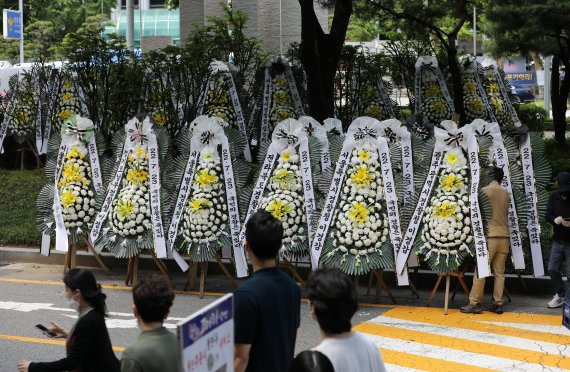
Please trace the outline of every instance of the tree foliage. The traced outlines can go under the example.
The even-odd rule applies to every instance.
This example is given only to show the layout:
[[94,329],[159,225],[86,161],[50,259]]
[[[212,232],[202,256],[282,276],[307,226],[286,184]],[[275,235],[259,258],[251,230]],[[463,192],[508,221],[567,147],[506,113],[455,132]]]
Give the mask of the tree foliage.
[[553,55],[552,76],[552,100],[555,131],[555,138],[558,143],[565,143],[566,115],[567,102],[570,92],[570,74],[565,74],[561,80],[559,70],[562,66],[568,71],[570,67],[570,3],[565,1],[547,0],[503,0],[493,2],[486,14],[490,22],[487,31],[492,40],[489,44],[495,54],[501,56],[507,55],[511,53]]

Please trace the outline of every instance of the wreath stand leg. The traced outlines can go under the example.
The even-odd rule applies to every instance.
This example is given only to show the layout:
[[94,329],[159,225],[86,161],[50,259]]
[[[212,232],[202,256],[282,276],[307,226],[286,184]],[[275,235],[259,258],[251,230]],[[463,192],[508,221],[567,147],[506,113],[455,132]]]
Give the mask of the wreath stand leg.
[[200,265],[200,275],[199,294],[199,298],[202,299],[204,298],[204,288],[207,275],[208,264],[207,260],[206,262],[201,262]]
[[86,246],[87,244],[88,249],[94,257],[101,268],[108,274],[110,273],[109,269],[107,268],[102,259],[99,253],[97,253],[87,238],[84,239]]
[[195,289],[195,282],[197,274],[198,267],[198,263],[196,262],[192,262],[191,265],[190,269],[188,270],[188,274],[187,281],[184,288],[184,291],[193,290]]
[[35,147],[35,145],[34,147],[28,138],[27,142],[29,147],[36,159],[36,165],[37,169],[40,169],[42,164],[38,153]]
[[446,285],[444,303],[444,315],[448,315],[449,296],[449,292],[450,280],[452,276],[457,277],[459,283],[464,290],[467,295],[469,294],[468,289],[463,279],[463,274],[458,272],[450,272],[448,273],[442,273],[438,274],[438,278],[429,298],[427,306],[430,306],[433,300],[438,289],[442,279],[445,277],[446,281]]
[[305,281],[301,276],[296,269],[291,263],[284,255],[282,258],[283,263],[278,263],[278,266],[280,266],[285,268],[291,272],[297,281],[300,285],[300,286],[305,287]]
[[375,301],[376,303],[380,303],[380,301],[382,289],[386,290],[386,291],[388,295],[391,299],[394,304],[396,304],[396,300],[391,291],[384,281],[383,276],[384,270],[382,269],[380,270],[372,269],[371,273],[373,273],[377,280],[376,287],[376,292]]
[[217,263],[222,270],[228,280],[232,285],[233,287],[237,287],[237,282],[235,278],[230,272],[227,268],[226,266],[221,260],[220,254],[217,254],[215,257]]
[[77,248],[75,244],[71,244],[68,248],[68,251],[66,252],[64,266],[64,274],[68,272],[68,270],[75,268],[76,264],[76,252]]
[[127,270],[126,276],[125,279],[125,285],[129,286],[130,285],[132,286],[138,282],[139,259],[139,257],[138,253],[137,255],[128,259]]
[[[463,280],[460,281],[459,280],[455,287],[451,298],[453,301],[455,298],[455,296],[458,290],[460,285],[462,286],[465,293],[468,298],[470,293]],[[472,259],[471,259],[466,262],[461,271],[461,277],[463,277],[469,268],[472,261]]]

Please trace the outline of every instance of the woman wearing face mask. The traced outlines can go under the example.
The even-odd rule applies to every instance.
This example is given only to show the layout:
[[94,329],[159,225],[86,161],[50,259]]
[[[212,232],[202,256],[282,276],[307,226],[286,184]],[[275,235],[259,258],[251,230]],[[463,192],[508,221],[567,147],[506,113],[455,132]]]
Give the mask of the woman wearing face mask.
[[76,268],[71,270],[62,278],[65,285],[65,296],[68,301],[68,306],[79,313],[77,321],[70,331],[66,332],[58,325],[52,322],[50,330],[57,335],[53,337],[66,339],[67,356],[60,360],[52,362],[32,362],[24,360],[18,363],[18,372],[55,371],[73,371],[90,372],[101,371],[116,372],[120,371],[120,364],[113,351],[109,335],[105,324],[106,308],[105,301],[106,295],[102,293],[100,285],[96,283],[94,275],[88,270]]

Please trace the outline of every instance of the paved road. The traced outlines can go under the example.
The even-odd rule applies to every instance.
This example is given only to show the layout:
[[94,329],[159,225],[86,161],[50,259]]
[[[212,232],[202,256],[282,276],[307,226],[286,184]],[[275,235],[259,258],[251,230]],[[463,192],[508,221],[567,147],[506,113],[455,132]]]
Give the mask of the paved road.
[[[392,289],[400,306],[367,304],[373,301],[373,296],[366,294],[366,284],[361,279],[361,307],[354,319],[355,329],[369,335],[379,347],[390,371],[469,369],[536,371],[570,369],[570,331],[561,326],[560,310],[548,310],[544,305],[549,295],[524,296],[513,292],[513,301],[507,308],[510,312],[499,316],[494,314],[464,315],[453,309],[464,303],[464,294],[458,294],[457,302],[452,302],[449,315],[443,315],[442,308],[443,297],[440,292],[431,308],[424,308],[430,289],[421,289],[419,300],[406,289]],[[75,313],[66,307],[61,280],[61,266],[23,264],[0,266],[0,371],[13,371],[18,360],[24,358],[37,361],[53,360],[66,354],[62,342],[46,338],[33,327],[36,323],[46,324],[52,320],[68,328],[73,324]],[[111,314],[107,323],[117,355],[137,337],[136,321],[131,313],[131,290],[123,285],[121,272],[110,274],[95,270],[98,280],[103,284]],[[178,293],[166,326],[172,329],[178,321],[209,303],[231,289],[222,276],[211,276],[206,289],[210,292],[201,300],[196,293]],[[302,302],[302,321],[296,348],[297,352],[315,346],[319,341],[318,326],[309,315],[307,302]],[[174,275],[177,288],[182,288],[186,278],[181,275]]]

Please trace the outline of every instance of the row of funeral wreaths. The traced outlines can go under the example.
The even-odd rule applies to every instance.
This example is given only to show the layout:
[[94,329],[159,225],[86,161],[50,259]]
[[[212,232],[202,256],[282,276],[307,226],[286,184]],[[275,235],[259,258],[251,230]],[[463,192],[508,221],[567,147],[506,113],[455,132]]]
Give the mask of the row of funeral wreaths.
[[[55,236],[56,250],[67,251],[69,245],[88,240],[98,253],[106,249],[118,258],[132,257],[142,252],[153,250],[157,258],[174,258],[183,271],[189,268],[182,254],[192,261],[205,262],[217,256],[234,257],[238,277],[247,276],[248,270],[243,248],[245,222],[257,209],[265,209],[282,222],[284,230],[283,247],[280,254],[289,259],[310,258],[313,269],[320,264],[335,266],[350,274],[362,274],[374,269],[396,267],[400,286],[408,283],[406,265],[417,265],[416,253],[423,257],[432,269],[443,272],[457,270],[467,256],[475,256],[481,278],[490,275],[482,216],[490,209],[479,195],[481,173],[494,164],[504,167],[515,218],[510,221],[520,240],[527,236],[519,227],[524,216],[516,212],[528,208],[525,199],[514,200],[509,181],[509,161],[498,124],[478,120],[459,129],[453,121],[443,121],[429,140],[412,134],[394,118],[381,122],[368,116],[353,121],[345,135],[338,133],[341,125],[330,118],[324,126],[309,117],[284,120],[275,127],[270,140],[262,144],[259,154],[261,166],[251,182],[251,165],[242,159],[245,142],[242,135],[219,118],[203,116],[196,118],[176,140],[179,156],[171,159],[167,134],[148,119],[131,119],[113,140],[115,159],[99,159],[105,150],[91,120],[73,115],[50,142],[46,171],[52,181],[41,190],[38,199],[38,223],[43,234],[41,253],[49,254],[50,237]],[[513,248],[513,255],[522,255],[522,244]],[[112,169],[106,182],[103,175]]]

